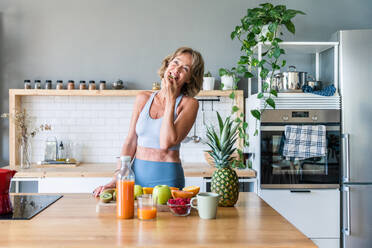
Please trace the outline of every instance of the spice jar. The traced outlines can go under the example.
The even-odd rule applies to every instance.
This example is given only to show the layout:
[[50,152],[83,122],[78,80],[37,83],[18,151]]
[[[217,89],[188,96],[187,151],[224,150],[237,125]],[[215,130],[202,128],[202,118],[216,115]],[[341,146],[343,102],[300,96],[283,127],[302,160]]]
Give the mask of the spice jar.
[[63,90],[63,81],[61,80],[57,80],[56,89],[59,90]]
[[99,85],[99,89],[101,90],[105,90],[106,88],[106,81],[102,80],[101,80]]
[[96,85],[94,80],[90,80],[92,81],[89,81],[89,90],[95,90],[96,89]]
[[31,81],[29,80],[24,80],[24,89],[31,89]]
[[52,89],[52,81],[50,80],[46,80],[45,85],[45,89]]
[[85,90],[86,88],[86,82],[83,80],[81,80],[79,84],[79,89],[81,90]]
[[69,90],[73,90],[75,88],[74,81],[73,80],[69,80],[68,82],[67,89]]
[[156,82],[155,81],[152,85],[152,90],[160,90],[160,83]]
[[34,83],[34,89],[41,89],[41,81],[39,80],[35,80]]

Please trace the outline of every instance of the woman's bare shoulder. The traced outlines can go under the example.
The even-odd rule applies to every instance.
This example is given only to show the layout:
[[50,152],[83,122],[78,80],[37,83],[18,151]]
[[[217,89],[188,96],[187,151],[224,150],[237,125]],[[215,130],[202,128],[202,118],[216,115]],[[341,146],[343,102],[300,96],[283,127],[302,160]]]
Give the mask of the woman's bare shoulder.
[[152,93],[151,91],[141,91],[141,92],[137,94],[136,98],[137,104],[141,105],[146,103],[147,101],[150,97]]
[[197,99],[193,97],[187,96],[183,96],[182,101],[180,103],[180,108],[181,106],[180,112],[183,109],[194,109],[194,108],[198,109],[199,105],[199,103]]

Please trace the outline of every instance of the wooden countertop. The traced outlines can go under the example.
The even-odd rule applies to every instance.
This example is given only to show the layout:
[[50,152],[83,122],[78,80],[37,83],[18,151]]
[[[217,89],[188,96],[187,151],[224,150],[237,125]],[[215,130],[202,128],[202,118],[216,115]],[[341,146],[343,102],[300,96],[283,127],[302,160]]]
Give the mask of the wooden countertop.
[[[58,177],[112,177],[113,173],[116,168],[116,164],[82,164],[76,167],[70,168],[36,168],[34,164],[30,169],[22,169],[18,166],[16,166],[17,173],[15,174],[15,178],[35,178]],[[215,169],[207,164],[205,163],[189,163],[183,164],[185,177],[211,177]],[[249,169],[242,170],[236,170],[239,177],[247,177],[256,178],[256,171]],[[3,168],[9,169],[9,166]]]
[[199,218],[195,210],[189,217],[175,217],[169,212],[159,212],[156,221],[141,221],[137,219],[125,220],[116,219],[115,213],[97,214],[95,208],[97,200],[89,194],[73,194],[66,195],[31,220],[20,220],[14,221],[0,220],[1,231],[0,236],[0,247],[111,247],[115,246],[132,247],[255,247],[297,247],[316,247],[313,242],[300,232],[254,193],[240,193],[240,198],[236,206],[232,208],[218,208],[217,219],[211,220],[203,220]]

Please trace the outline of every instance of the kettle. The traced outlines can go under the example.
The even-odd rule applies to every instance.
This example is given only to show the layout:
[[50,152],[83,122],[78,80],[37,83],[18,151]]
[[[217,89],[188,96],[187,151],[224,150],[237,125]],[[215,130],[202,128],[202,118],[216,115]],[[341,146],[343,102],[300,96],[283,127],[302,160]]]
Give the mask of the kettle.
[[9,194],[10,183],[12,178],[16,172],[15,170],[0,169],[0,215],[5,214],[12,212],[12,208],[10,199]]

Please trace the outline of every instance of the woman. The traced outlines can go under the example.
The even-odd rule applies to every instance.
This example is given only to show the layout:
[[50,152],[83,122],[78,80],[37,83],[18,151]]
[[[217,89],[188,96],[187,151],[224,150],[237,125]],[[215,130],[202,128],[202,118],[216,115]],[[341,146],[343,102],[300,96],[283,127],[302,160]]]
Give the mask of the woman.
[[[127,155],[135,158],[132,167],[135,173],[136,183],[144,187],[153,187],[160,184],[164,184],[180,188],[184,187],[184,175],[179,155],[180,142],[184,139],[192,127],[197,115],[198,107],[198,102],[194,97],[200,91],[202,83],[204,70],[204,62],[200,53],[188,47],[181,47],[163,60],[162,65],[158,72],[161,80],[162,87],[160,91],[153,92],[149,91],[145,91],[137,95],[132,116],[128,135],[123,145],[121,155]],[[105,189],[115,187],[116,177],[114,176],[113,180],[107,184],[99,187],[94,190],[94,195],[97,196]]]

